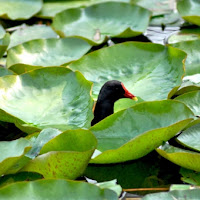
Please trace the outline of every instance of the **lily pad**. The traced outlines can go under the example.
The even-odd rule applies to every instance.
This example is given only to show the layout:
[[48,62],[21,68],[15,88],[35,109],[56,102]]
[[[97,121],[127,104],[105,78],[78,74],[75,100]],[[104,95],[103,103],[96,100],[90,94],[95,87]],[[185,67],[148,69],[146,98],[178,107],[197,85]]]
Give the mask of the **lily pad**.
[[200,8],[200,4],[199,0],[181,0],[177,1],[177,8],[179,12],[183,19],[193,24],[195,24],[199,26],[200,26],[200,14],[199,12]]
[[168,92],[174,87],[181,84],[181,78],[184,73],[183,64],[186,54],[182,51],[172,47],[168,47],[157,44],[138,42],[128,42],[101,49],[84,56],[80,59],[69,65],[71,69],[80,71],[84,75],[86,79],[91,81],[94,83],[93,92],[93,98],[97,98],[100,89],[105,82],[112,79],[122,81],[130,92],[144,100],[155,100],[166,99]]
[[198,124],[197,124],[183,131],[177,138],[178,141],[185,146],[186,146],[197,151],[200,151],[200,123]]
[[70,62],[74,60],[78,59],[84,55],[91,47],[88,43],[80,39],[76,38],[69,38],[57,39],[51,38],[53,39],[39,39],[27,42],[19,45],[10,49],[9,49],[8,53],[7,62],[7,68],[11,67],[12,70],[16,72],[18,71],[19,63],[21,67],[20,68],[24,66],[22,64],[24,64],[36,66],[41,66],[45,67],[50,66],[59,66]]
[[90,129],[95,135],[98,141],[98,145],[97,149],[104,153],[102,153],[91,160],[91,163],[116,163],[131,160],[137,159],[147,154],[163,143],[171,138],[184,128],[191,120],[193,114],[183,103],[174,101],[164,100],[163,101],[147,102],[143,102],[125,110],[120,111],[108,117],[92,127]]
[[64,1],[60,0],[44,0],[43,6],[41,10],[37,15],[38,17],[45,18],[52,18],[58,13],[62,11],[67,9],[79,7],[88,5],[92,2],[85,0],[80,0],[76,1],[72,0],[73,1],[68,0]]
[[3,67],[0,67],[0,77],[7,75],[12,75],[15,74],[11,71]]
[[18,171],[27,164],[30,159],[29,158],[25,156],[26,152],[30,150],[31,146],[29,141],[23,138],[20,139],[11,141],[1,141],[0,144],[0,151],[2,152],[0,158],[0,175],[8,174],[12,173],[16,173]]
[[86,128],[90,127],[90,123],[93,117],[92,110],[93,102],[90,95],[91,83],[85,79],[80,72],[73,72],[69,69],[62,67],[49,67],[40,69],[20,75],[15,75],[5,76],[0,78],[0,90],[1,94],[0,99],[1,110],[0,120],[16,123],[22,130],[32,134],[35,130],[39,131],[42,129],[51,127],[62,130],[75,129],[84,127]]
[[2,57],[7,49],[8,46],[10,42],[10,36],[7,32],[1,40],[0,38],[0,59]]
[[151,12],[143,8],[133,4],[124,3],[120,2],[104,2],[97,4],[84,8],[80,8],[68,9],[64,11],[59,13],[54,17],[52,25],[56,32],[63,37],[76,36],[84,39],[88,41],[93,44],[100,44],[104,42],[108,36],[111,37],[119,37],[126,38],[136,36],[142,34],[146,29],[148,25]]
[[41,155],[30,161],[21,171],[25,171],[36,172],[43,175],[46,178],[59,178],[74,179],[82,175],[96,147],[97,143],[95,136],[91,132],[87,130],[70,130],[62,133],[58,135],[46,143],[42,148],[40,152]]
[[43,199],[53,200],[57,199],[68,200],[66,199],[74,200],[93,199],[98,200],[103,199],[108,200],[116,200],[118,199],[117,194],[113,191],[109,189],[102,189],[96,185],[77,181],[61,180],[57,179],[59,180],[43,179],[45,180],[41,180],[26,182],[20,182],[12,184],[9,185],[0,189],[0,199],[3,200],[12,200],[16,199],[27,200],[27,196],[29,200],[45,200]]
[[187,190],[175,190],[168,192],[164,192],[152,194],[149,194],[142,198],[142,200],[162,200],[160,199],[165,200],[176,200],[174,199],[180,200],[178,199],[183,200],[181,199],[188,200],[197,200],[199,198],[200,194],[200,189],[191,189]]
[[190,29],[185,29],[181,30],[178,32],[170,36],[167,41],[170,45],[171,44],[179,42],[188,41],[200,39],[200,28],[194,28]]
[[3,38],[6,33],[3,27],[2,26],[1,24],[0,27],[0,39]]
[[0,17],[3,18],[14,20],[22,20],[31,18],[34,15],[38,12],[39,12],[42,7],[42,0],[5,0],[1,0],[0,3]]
[[200,90],[200,74],[193,74],[195,75],[187,76],[184,77],[182,82],[180,86],[177,86],[172,89],[168,95],[169,100],[170,98],[174,98],[180,95],[190,92]]
[[186,183],[188,183],[194,186],[195,185],[200,185],[200,173],[198,172],[193,171],[188,169],[182,168],[180,169],[180,173],[182,176],[181,180]]
[[174,163],[182,167],[193,170],[199,172],[200,172],[200,153],[197,153],[193,151],[185,150],[180,148],[174,147],[168,144],[166,144],[161,147],[156,149],[156,150],[160,155]]
[[183,94],[175,98],[175,100],[181,101],[182,102],[186,104],[193,112],[196,116],[200,116],[200,109],[199,105],[200,97],[200,90],[196,90],[198,91],[194,91]]
[[31,26],[24,26],[20,29],[19,29],[12,33],[10,38],[11,40],[8,49],[18,45],[25,42],[36,39],[41,39],[54,38],[58,38],[58,36],[51,28],[51,27],[44,25],[35,25]]
[[200,40],[195,40],[191,41],[185,41],[173,44],[170,45],[176,48],[180,49],[186,52],[187,54],[187,58],[185,62],[185,65],[186,75],[191,75],[195,74],[200,73],[200,58],[199,60],[200,54],[199,48],[200,44]]

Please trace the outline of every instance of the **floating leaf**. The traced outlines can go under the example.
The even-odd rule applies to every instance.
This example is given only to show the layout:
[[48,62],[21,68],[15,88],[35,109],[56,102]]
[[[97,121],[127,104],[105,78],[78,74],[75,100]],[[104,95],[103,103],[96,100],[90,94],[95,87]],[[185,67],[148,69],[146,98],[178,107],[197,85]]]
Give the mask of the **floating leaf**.
[[49,141],[42,147],[40,154],[42,154],[29,162],[21,171],[25,171],[36,172],[42,174],[46,178],[59,178],[74,179],[82,175],[95,149],[97,144],[96,139],[90,131],[86,130],[71,130],[62,133]]
[[193,24],[199,25],[200,27],[200,12],[199,14],[200,6],[200,2],[197,0],[180,0],[178,1],[177,2],[177,8],[179,12],[183,19]]
[[[54,39],[41,39],[30,41],[9,49],[8,54],[7,63],[7,67],[10,68],[17,73],[19,69],[20,71],[23,70],[25,71],[26,65],[41,66],[45,67],[50,66],[59,66],[68,63],[81,57],[88,51],[91,47],[88,43],[80,39],[76,38],[70,38],[56,39],[52,38]],[[25,65],[20,65],[23,64]]]
[[200,109],[199,105],[200,99],[200,90],[196,90],[198,91],[194,91],[183,94],[175,98],[175,100],[181,101],[182,102],[186,104],[193,112],[196,116],[200,116]]
[[90,127],[90,123],[92,119],[92,109],[93,103],[90,95],[91,85],[79,72],[73,72],[69,69],[62,67],[48,67],[40,69],[20,75],[5,76],[0,78],[0,103],[1,113],[0,118],[2,121],[6,121],[14,123],[21,129],[26,132],[30,133],[46,128],[50,127],[62,130],[75,129],[83,127]]
[[183,61],[187,55],[182,51],[171,47],[167,47],[157,44],[137,42],[127,42],[124,43],[101,49],[84,56],[80,59],[69,65],[71,69],[80,71],[84,75],[86,79],[91,81],[94,83],[93,92],[93,97],[96,98],[103,84],[107,81],[112,79],[122,81],[130,92],[144,100],[155,100],[166,99],[168,92],[174,87],[181,84],[181,77],[184,73],[183,66]]
[[200,173],[198,172],[193,171],[188,169],[182,168],[180,169],[180,173],[182,176],[181,180],[186,183],[188,183],[192,185],[200,185]]
[[20,182],[9,185],[0,189],[0,199],[3,200],[9,200],[14,199],[27,200],[27,196],[29,200],[36,200],[34,199],[40,200],[49,199],[47,200],[64,199],[77,200],[90,199],[101,200],[99,199],[112,200],[116,200],[118,199],[117,194],[113,191],[109,189],[102,189],[95,185],[77,181],[61,180],[57,179],[59,180],[43,179],[45,180],[41,180],[26,182]]
[[38,12],[39,12],[42,7],[42,0],[5,0],[1,0],[0,3],[0,17],[13,20],[19,20],[28,19],[30,18]]
[[[64,37],[74,36],[83,38],[93,44],[100,44],[104,42],[108,36],[115,37],[120,37],[124,38],[136,36],[142,34],[146,29],[148,25],[149,20],[151,13],[147,10],[143,8],[133,4],[124,3],[120,2],[105,2],[97,4],[84,8],[80,8],[68,9],[64,11],[57,14],[54,18],[52,26],[56,30],[58,34]],[[99,37],[96,36],[99,31]]]
[[31,149],[30,144],[31,143],[27,140],[23,138],[19,138],[21,139],[10,141],[1,141],[0,144],[0,151],[2,152],[0,156],[0,174],[2,175],[6,174],[15,173],[20,170],[23,166],[27,164],[27,163],[30,159],[25,156],[26,152]]
[[200,123],[197,124],[183,131],[177,138],[178,141],[185,146],[189,147],[190,148],[195,150],[200,151]]
[[183,103],[179,102],[164,100],[165,101],[146,102],[138,104],[126,110],[123,110],[112,115],[103,120],[94,126],[90,129],[95,135],[98,141],[98,145],[97,149],[103,152],[92,160],[91,163],[116,163],[131,160],[137,159],[147,154],[163,143],[163,141],[167,141],[175,135],[180,131],[190,122],[193,115],[192,113]]
[[3,67],[0,67],[0,77],[7,75],[12,75],[15,74],[11,71]]
[[168,98],[174,98],[180,95],[190,92],[200,90],[200,74],[195,74],[193,75],[184,77],[181,85],[180,86],[176,86],[176,87],[172,89],[168,95]]
[[159,154],[165,158],[178,165],[185,168],[193,170],[200,172],[200,153],[197,153],[192,151],[186,150],[179,148],[171,146],[167,144],[166,144],[161,147],[156,149]]
[[6,33],[4,29],[0,23],[0,39],[3,38]]
[[188,41],[200,39],[200,28],[193,28],[191,29],[186,29],[180,30],[180,31],[175,33],[168,38],[167,42],[170,44],[176,43],[179,42]]
[[43,176],[39,174],[30,172],[17,172],[19,173],[5,175],[0,177],[0,187],[3,187],[12,183],[18,182],[21,181],[32,181],[40,179],[44,178],[43,177]]
[[173,44],[170,45],[177,48],[178,48],[186,52],[187,54],[187,58],[185,63],[186,75],[191,75],[195,74],[200,73],[200,59],[199,61],[200,53],[199,48],[200,44],[200,40],[196,40],[192,41],[185,41]]
[[34,25],[32,26],[26,26],[19,29],[12,33],[10,38],[11,40],[8,49],[12,47],[16,46],[20,44],[31,40],[38,39],[56,38],[59,36],[51,29],[51,27],[44,25]]
[[85,0],[72,1],[68,0],[67,1],[57,0],[44,0],[44,2],[43,6],[41,10],[37,15],[38,17],[47,18],[52,18],[58,13],[64,10],[72,8],[76,8],[77,7],[89,5],[92,2]]
[[0,38],[0,59],[2,57],[7,49],[8,46],[10,42],[10,36],[8,33],[6,34],[5,35],[1,40]]
[[192,189],[188,190],[175,190],[168,192],[157,193],[153,194],[149,194],[142,198],[142,200],[162,200],[160,199],[165,200],[183,200],[181,199],[188,200],[197,200],[199,198],[200,194],[200,189]]

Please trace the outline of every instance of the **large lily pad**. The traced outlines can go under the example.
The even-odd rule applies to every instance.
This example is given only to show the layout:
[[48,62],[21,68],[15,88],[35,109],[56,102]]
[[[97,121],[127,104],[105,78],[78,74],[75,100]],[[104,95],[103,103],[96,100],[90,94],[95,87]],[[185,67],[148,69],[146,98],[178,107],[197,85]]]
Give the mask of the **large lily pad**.
[[83,38],[93,44],[99,44],[106,40],[106,36],[117,37],[124,37],[124,38],[136,36],[142,34],[146,29],[148,25],[149,20],[151,13],[147,10],[141,7],[131,4],[119,2],[106,2],[97,4],[84,8],[80,8],[68,9],[64,11],[57,14],[54,18],[52,26],[56,30],[58,34],[64,37],[74,36]]
[[[45,67],[48,66],[57,66],[65,64],[77,59],[83,56],[91,47],[88,43],[80,39],[76,38],[69,38],[57,39],[51,38],[53,39],[40,39],[27,42],[12,48],[8,50],[7,64],[7,68],[12,67],[10,68],[16,72],[17,72],[20,64],[28,64],[26,65],[41,66]],[[22,65],[21,66],[20,68],[24,66]]]
[[94,83],[93,92],[93,97],[96,98],[102,86],[106,81],[114,79],[122,81],[125,85],[134,95],[138,96],[144,100],[151,100],[166,99],[168,93],[171,89],[177,85],[181,84],[181,76],[184,74],[183,63],[182,63],[186,56],[186,55],[183,51],[176,49],[172,47],[167,47],[157,44],[137,42],[128,42],[116,45],[96,51],[84,56],[80,60],[76,61],[69,65],[70,69],[79,70],[86,78]]
[[112,163],[123,162],[129,160],[137,159],[145,155],[163,143],[163,142],[168,140],[175,135],[185,127],[192,119],[187,119],[193,117],[193,113],[182,103],[180,102],[164,100],[165,101],[146,102],[138,104],[132,107],[125,110],[120,111],[108,117],[97,124],[90,129],[96,136],[98,141],[98,145],[97,149],[103,152],[92,160],[91,163]]
[[26,152],[31,149],[30,143],[29,141],[23,138],[20,139],[7,142],[8,141],[1,141],[0,144],[0,151],[2,152],[0,158],[0,175],[8,174],[11,173],[15,173],[18,171],[27,164],[30,159],[25,156]]
[[116,200],[118,199],[117,194],[113,191],[109,189],[102,189],[99,187],[95,185],[82,182],[65,180],[57,180],[43,179],[45,180],[41,180],[26,182],[20,182],[9,185],[0,189],[0,199],[3,200],[12,200],[16,199],[27,200],[27,196],[29,200],[45,200],[43,199],[53,200],[57,199],[64,200],[70,199],[71,200],[75,200],[92,199],[99,200],[103,199],[108,200]]
[[90,95],[91,85],[79,72],[73,72],[69,69],[62,67],[51,67],[47,68],[44,68],[20,75],[5,76],[0,78],[0,90],[1,94],[0,99],[0,103],[1,113],[0,117],[2,121],[16,122],[24,132],[35,132],[35,129],[39,130],[50,127],[62,130],[74,129],[84,127],[89,127],[92,117],[92,109],[93,103]]
[[175,99],[184,103],[191,109],[196,116],[200,116],[200,109],[199,105],[200,99],[200,90],[196,90],[198,91],[194,91],[183,94],[175,98]]
[[180,49],[186,52],[187,54],[187,58],[185,63],[186,75],[192,75],[198,73],[200,73],[200,59],[199,61],[200,53],[199,48],[200,44],[200,40],[196,40],[192,41],[186,41],[173,44],[171,44],[172,46]]
[[200,123],[197,124],[193,126],[192,126],[181,133],[177,138],[178,141],[185,146],[186,146],[197,151],[200,151]]
[[19,29],[12,33],[10,38],[11,40],[8,49],[19,44],[32,40],[37,39],[57,38],[58,36],[51,28],[51,27],[44,25],[35,25],[31,26],[26,26]]
[[171,146],[171,145],[166,144],[161,147],[156,149],[159,154],[165,158],[178,165],[182,167],[200,172],[200,153],[197,153],[192,151],[186,150],[179,148]]
[[[70,130],[62,133],[50,140],[43,146],[40,152],[41,155],[30,161],[22,170],[23,171],[38,172],[36,173],[42,174],[46,178],[61,178],[74,179],[80,176],[84,171],[96,147],[97,143],[95,136],[91,132],[87,130]],[[43,143],[44,138],[41,142]],[[40,143],[38,145],[40,148]]]
[[11,71],[3,67],[0,67],[0,77],[3,76],[8,75],[12,75],[15,74]]
[[179,12],[183,19],[189,22],[200,26],[200,14],[199,12],[200,8],[200,4],[199,0],[179,0],[177,3],[177,8]]
[[42,0],[5,0],[1,0],[0,3],[0,17],[5,18],[7,18],[13,20],[17,20],[28,19],[38,12],[39,12],[42,7]]
[[10,42],[10,36],[7,32],[7,35],[6,33],[2,39],[0,39],[0,59],[2,57],[7,49],[8,46]]

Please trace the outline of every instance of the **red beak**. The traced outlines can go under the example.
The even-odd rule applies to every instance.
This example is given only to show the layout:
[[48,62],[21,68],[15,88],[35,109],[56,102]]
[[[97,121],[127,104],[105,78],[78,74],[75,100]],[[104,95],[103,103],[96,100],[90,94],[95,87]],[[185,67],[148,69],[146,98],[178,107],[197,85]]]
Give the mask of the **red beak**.
[[121,83],[122,86],[125,92],[124,96],[127,98],[133,99],[133,100],[137,101],[138,100],[136,96],[135,96],[126,89],[123,83]]

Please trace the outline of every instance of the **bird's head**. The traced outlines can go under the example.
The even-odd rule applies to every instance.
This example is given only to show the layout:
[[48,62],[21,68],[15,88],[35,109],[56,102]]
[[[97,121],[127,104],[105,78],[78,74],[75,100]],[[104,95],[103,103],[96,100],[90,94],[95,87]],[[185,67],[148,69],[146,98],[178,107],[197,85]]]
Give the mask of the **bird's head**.
[[122,82],[115,80],[111,80],[106,82],[101,89],[100,94],[99,93],[100,98],[105,99],[109,99],[113,101],[114,102],[118,100],[118,99],[125,98],[129,98],[134,100],[137,101],[137,97],[131,93],[127,90]]

